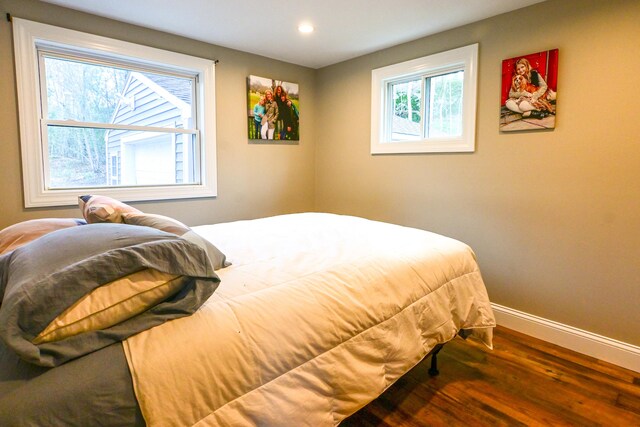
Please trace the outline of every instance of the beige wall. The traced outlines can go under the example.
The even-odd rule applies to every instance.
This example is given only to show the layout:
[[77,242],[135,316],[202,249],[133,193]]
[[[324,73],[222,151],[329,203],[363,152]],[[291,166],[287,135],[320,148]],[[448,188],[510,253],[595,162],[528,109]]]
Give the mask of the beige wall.
[[[544,3],[382,51],[320,70],[318,76],[319,109],[321,120],[314,122],[317,130],[316,181],[316,210],[359,215],[431,230],[463,240],[475,248],[492,301],[499,304],[640,346],[640,161],[640,88],[636,78],[640,69],[640,5],[639,1],[551,0]],[[477,42],[480,46],[476,153],[370,156],[370,85],[372,69]],[[502,59],[554,48],[559,48],[559,79],[557,129],[547,132],[500,134],[498,127]]]
[[[310,121],[315,115],[315,70],[269,59],[81,13],[33,0],[0,0],[0,154],[0,182],[4,191],[0,208],[0,228],[22,220],[41,217],[80,216],[79,210],[73,207],[50,209],[24,209],[22,190],[19,137],[11,25],[5,18],[6,12],[18,17],[197,56],[221,60],[216,68],[218,184],[218,198],[131,204],[145,211],[169,215],[192,225],[302,211],[312,210],[314,201],[314,134]],[[246,78],[249,74],[278,78],[299,83],[301,107],[301,140],[298,146],[265,146],[248,144],[246,125]]]

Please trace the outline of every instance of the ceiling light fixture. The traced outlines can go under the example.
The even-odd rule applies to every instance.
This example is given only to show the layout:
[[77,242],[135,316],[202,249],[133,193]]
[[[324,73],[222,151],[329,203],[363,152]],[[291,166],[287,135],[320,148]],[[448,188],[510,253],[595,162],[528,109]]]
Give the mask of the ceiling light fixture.
[[303,23],[298,26],[298,28],[299,32],[304,33],[310,33],[314,31],[314,27],[310,24],[307,23]]

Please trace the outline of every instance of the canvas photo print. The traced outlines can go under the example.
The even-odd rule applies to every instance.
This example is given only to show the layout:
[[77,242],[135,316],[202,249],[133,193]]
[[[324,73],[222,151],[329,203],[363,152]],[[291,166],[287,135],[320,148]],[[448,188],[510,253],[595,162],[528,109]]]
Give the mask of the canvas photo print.
[[299,88],[298,84],[275,79],[250,75],[247,80],[248,91],[248,134],[250,143],[283,144],[297,144],[299,140]]
[[558,49],[554,49],[502,60],[502,69],[500,130],[504,132],[511,131],[542,130],[555,128],[556,121],[558,62]]

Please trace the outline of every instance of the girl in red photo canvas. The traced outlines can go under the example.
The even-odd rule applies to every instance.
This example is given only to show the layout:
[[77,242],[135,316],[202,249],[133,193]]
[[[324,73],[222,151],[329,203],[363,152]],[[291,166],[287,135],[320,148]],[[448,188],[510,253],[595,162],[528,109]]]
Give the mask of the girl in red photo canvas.
[[551,129],[555,128],[557,87],[558,49],[555,49],[507,59],[502,62],[502,76],[500,130],[505,131],[538,130]]

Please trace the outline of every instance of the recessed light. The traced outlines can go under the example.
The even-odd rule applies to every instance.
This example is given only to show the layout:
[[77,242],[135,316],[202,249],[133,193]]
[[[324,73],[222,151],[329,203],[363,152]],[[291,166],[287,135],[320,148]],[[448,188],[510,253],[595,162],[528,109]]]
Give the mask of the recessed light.
[[306,23],[303,23],[298,26],[298,30],[302,33],[310,33],[314,31],[314,27],[310,24]]

